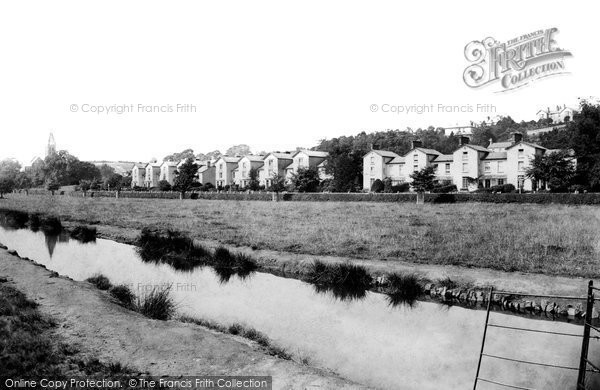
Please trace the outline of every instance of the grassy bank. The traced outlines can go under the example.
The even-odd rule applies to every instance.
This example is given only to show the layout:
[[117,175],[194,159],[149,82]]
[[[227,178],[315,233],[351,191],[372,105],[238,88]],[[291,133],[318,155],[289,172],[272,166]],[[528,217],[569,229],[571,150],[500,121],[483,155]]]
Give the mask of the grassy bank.
[[106,378],[119,379],[132,372],[129,368],[117,362],[106,364],[96,359],[87,359],[81,356],[76,348],[60,341],[52,331],[57,326],[52,319],[43,315],[38,311],[36,303],[30,300],[18,290],[6,284],[6,279],[0,277],[0,376],[5,377],[29,379],[47,377],[58,378],[84,376],[91,379],[98,378]]
[[491,268],[507,271],[520,271],[572,276],[600,277],[600,209],[594,206],[539,205],[527,204],[427,204],[422,206],[406,203],[327,203],[305,202],[198,201],[52,197],[12,195],[0,203],[0,208],[53,213],[68,221],[103,224],[141,230],[144,226],[155,225],[181,231],[198,240],[215,240],[227,245],[241,245],[255,248],[320,255],[329,255],[390,261],[401,260],[419,263]]

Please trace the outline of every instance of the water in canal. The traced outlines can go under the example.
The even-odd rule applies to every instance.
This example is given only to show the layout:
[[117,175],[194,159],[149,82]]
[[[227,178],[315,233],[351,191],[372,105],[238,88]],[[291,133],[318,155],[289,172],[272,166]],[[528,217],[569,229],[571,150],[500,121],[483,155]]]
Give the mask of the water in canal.
[[[309,357],[313,365],[330,369],[344,377],[369,386],[386,389],[470,389],[473,385],[486,311],[446,306],[429,302],[418,302],[413,306],[392,306],[385,295],[369,292],[362,299],[340,300],[328,293],[318,292],[310,284],[265,273],[256,273],[244,279],[233,277],[226,283],[210,267],[198,268],[190,272],[177,271],[165,264],[144,263],[137,255],[135,247],[101,239],[93,243],[82,244],[63,235],[51,236],[25,229],[0,227],[0,242],[62,275],[81,281],[97,273],[105,274],[113,284],[128,284],[140,290],[172,283],[172,293],[179,306],[180,313],[226,324],[243,323],[264,333],[278,345],[297,356]],[[581,344],[580,337],[564,337],[492,328],[488,332],[487,353],[577,368]],[[483,377],[534,389],[574,389],[577,371],[522,365],[484,357],[482,368]],[[583,327],[569,323],[537,320],[492,312],[490,322],[520,327],[579,334]],[[600,362],[600,343],[592,338],[590,359]],[[478,389],[498,389],[495,385],[481,383]]]

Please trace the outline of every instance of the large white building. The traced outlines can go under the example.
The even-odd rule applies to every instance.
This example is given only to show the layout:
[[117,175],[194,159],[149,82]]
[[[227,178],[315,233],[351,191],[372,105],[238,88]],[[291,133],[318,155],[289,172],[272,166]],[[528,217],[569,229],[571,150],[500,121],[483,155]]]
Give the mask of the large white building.
[[512,184],[516,187],[528,191],[539,189],[539,184],[526,177],[526,170],[536,156],[545,154],[549,150],[533,143],[523,141],[521,133],[513,133],[511,141],[505,142],[491,143],[486,147],[469,144],[469,138],[465,136],[460,137],[460,145],[450,156],[431,149],[422,148],[420,141],[414,141],[410,151],[401,156],[389,151],[373,150],[365,155],[363,161],[363,186],[364,190],[370,190],[375,180],[391,179],[393,185],[411,182],[410,174],[431,165],[435,169],[437,181],[456,185],[458,190],[465,191],[474,190],[480,185],[487,188],[497,185]]

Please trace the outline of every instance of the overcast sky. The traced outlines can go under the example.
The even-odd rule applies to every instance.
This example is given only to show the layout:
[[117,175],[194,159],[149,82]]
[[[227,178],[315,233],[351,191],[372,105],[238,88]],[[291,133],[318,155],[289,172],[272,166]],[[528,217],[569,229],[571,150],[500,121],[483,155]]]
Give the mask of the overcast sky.
[[[0,29],[2,57],[0,64],[0,158],[14,157],[26,163],[34,156],[43,155],[49,132],[54,132],[59,149],[66,149],[84,160],[118,160],[145,161],[191,147],[195,152],[224,151],[233,144],[249,144],[254,152],[315,146],[319,139],[379,130],[457,125],[483,119],[491,113],[438,112],[423,114],[397,114],[371,111],[370,106],[440,104],[447,106],[487,104],[496,106],[492,115],[511,115],[515,120],[533,119],[538,109],[559,104],[577,106],[577,97],[599,95],[597,33],[593,32],[600,6],[595,2],[522,1],[484,2],[412,1],[265,1],[158,2],[146,1],[1,2],[0,7]],[[543,79],[510,93],[496,93],[498,86],[473,90],[463,83],[463,71],[468,64],[463,51],[467,43],[490,36],[502,42],[535,31],[557,26],[556,43],[574,55],[565,60],[567,74]],[[139,104],[152,106],[186,104],[195,105],[196,112],[139,112]],[[134,110],[122,114],[83,112],[95,106],[134,105]]]

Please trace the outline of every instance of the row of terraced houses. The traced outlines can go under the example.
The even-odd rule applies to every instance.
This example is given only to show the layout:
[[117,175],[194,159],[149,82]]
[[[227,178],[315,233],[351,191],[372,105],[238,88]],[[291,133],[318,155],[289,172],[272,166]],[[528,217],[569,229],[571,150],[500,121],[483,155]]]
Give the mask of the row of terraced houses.
[[[206,161],[196,160],[195,163],[199,166],[198,175],[198,181],[203,184],[209,183],[217,187],[224,187],[230,185],[237,185],[243,189],[250,184],[250,170],[255,169],[258,174],[259,184],[266,187],[271,186],[273,178],[277,175],[289,179],[301,168],[312,168],[318,171],[321,180],[330,178],[325,171],[325,166],[328,153],[320,151],[302,150],[294,152],[273,152],[266,155],[222,156],[214,161]],[[161,163],[136,163],[132,170],[132,187],[157,187],[159,182],[165,180],[173,186],[177,169],[184,161],[179,162],[165,161]]]
[[526,176],[526,171],[535,157],[554,152],[539,145],[523,141],[521,133],[513,133],[510,141],[504,142],[494,142],[490,141],[487,147],[469,144],[469,137],[461,135],[459,147],[451,154],[444,154],[432,149],[423,148],[420,141],[413,141],[412,149],[402,156],[389,151],[373,150],[366,154],[363,161],[363,186],[364,190],[370,190],[375,180],[391,179],[393,185],[399,184],[411,181],[410,174],[429,166],[433,167],[438,181],[456,185],[457,189],[462,191],[473,190],[480,186],[488,188],[497,185],[512,184],[517,188],[527,191],[541,189],[546,184],[537,183]]

